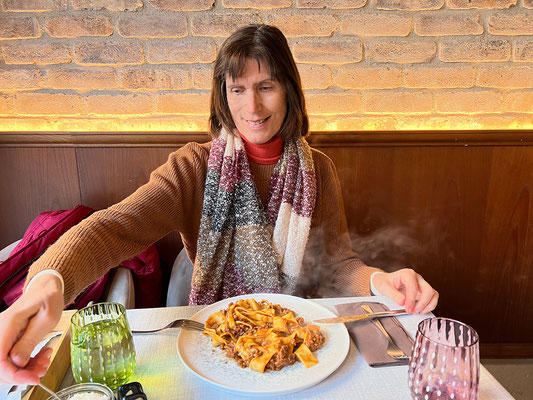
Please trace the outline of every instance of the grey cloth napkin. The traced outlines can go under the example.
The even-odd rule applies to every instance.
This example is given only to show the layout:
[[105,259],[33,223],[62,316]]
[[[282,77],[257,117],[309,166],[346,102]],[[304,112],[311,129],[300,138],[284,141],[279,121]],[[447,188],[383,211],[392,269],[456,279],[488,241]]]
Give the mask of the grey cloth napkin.
[[[364,321],[346,323],[346,326],[353,341],[367,362],[369,366],[374,367],[400,365],[404,365],[408,364],[409,360],[397,360],[387,355],[386,350],[388,341],[380,330],[371,322],[371,321],[368,320]],[[399,322],[396,317],[379,318],[395,344],[403,350],[406,354],[410,356],[412,352],[413,340],[407,333]],[[361,305],[368,305],[374,311],[387,311],[390,309],[381,303],[373,302],[358,302],[356,303],[351,303],[335,305],[336,310],[340,316],[364,314]]]

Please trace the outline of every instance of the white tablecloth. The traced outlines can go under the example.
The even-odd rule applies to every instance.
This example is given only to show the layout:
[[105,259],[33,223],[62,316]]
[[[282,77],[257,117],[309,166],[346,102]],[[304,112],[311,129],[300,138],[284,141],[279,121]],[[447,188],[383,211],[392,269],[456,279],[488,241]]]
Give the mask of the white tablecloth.
[[[176,352],[176,345],[178,330],[173,329],[153,335],[134,335],[137,357],[137,368],[133,379],[142,383],[149,400],[189,399],[216,400],[249,398],[224,391],[194,376],[181,361]],[[407,400],[411,399],[407,381],[407,366],[373,368],[369,367],[352,342],[349,354],[339,369],[319,384],[306,390],[280,397],[266,397],[270,399],[314,399],[319,400],[358,399],[363,400],[382,399]],[[128,310],[128,318],[132,329],[147,329],[159,327],[176,318],[191,316],[202,307],[171,307],[167,308]],[[481,365],[479,400],[496,400],[513,399],[506,389]],[[334,305],[347,302],[366,301],[380,301],[392,308],[399,308],[387,298],[374,296],[367,298],[342,298],[313,300],[335,312]],[[408,316],[398,317],[407,330],[414,338],[417,326],[422,316]],[[68,376],[63,384],[69,384]]]

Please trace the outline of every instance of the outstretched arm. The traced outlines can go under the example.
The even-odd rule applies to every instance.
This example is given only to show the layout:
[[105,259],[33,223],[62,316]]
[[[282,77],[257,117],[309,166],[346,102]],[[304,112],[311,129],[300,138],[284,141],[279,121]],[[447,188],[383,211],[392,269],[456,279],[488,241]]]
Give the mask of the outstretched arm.
[[[172,154],[167,162],[151,174],[150,181],[120,203],[109,208],[95,213],[68,231],[37,260],[30,268],[24,294],[8,309],[0,314],[0,381],[13,384],[22,383],[36,384],[45,373],[49,363],[50,350],[44,350],[31,359],[30,354],[42,338],[57,324],[65,304],[70,302],[86,287],[123,260],[133,256],[172,230],[180,230],[186,223],[190,223],[190,211],[195,198],[190,192],[201,185],[206,178],[197,173],[198,157],[189,145]],[[39,275],[42,271],[51,269],[58,272],[64,280],[64,294],[62,290],[61,279],[50,273]]]
[[[322,294],[326,296],[341,295],[370,296],[370,278],[374,287],[382,295],[389,297],[396,303],[405,307],[409,313],[426,313],[431,311],[436,307],[438,300],[438,293],[417,273],[411,269],[403,269],[389,273],[367,266],[352,250],[348,232],[340,184],[335,167],[329,158],[323,158],[321,163],[316,163],[318,193],[316,209],[320,224],[314,230],[310,236],[310,241],[318,243],[317,252],[321,265],[330,267],[323,269]],[[324,291],[324,286],[329,286],[329,291]]]

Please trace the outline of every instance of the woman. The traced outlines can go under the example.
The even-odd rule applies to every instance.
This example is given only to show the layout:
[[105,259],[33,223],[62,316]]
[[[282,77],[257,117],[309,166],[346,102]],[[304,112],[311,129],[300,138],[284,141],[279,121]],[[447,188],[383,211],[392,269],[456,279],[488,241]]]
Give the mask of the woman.
[[388,273],[367,266],[351,251],[337,174],[331,160],[321,152],[310,148],[304,138],[308,133],[308,121],[300,78],[285,37],[277,28],[264,25],[251,25],[240,29],[226,40],[215,62],[211,100],[210,131],[213,141],[205,144],[191,143],[170,155],[167,163],[153,172],[148,183],[120,203],[96,213],[69,231],[31,267],[24,295],[0,316],[0,325],[4,327],[0,335],[0,379],[13,383],[37,383],[48,367],[50,351],[46,349],[30,360],[30,353],[37,343],[59,320],[63,307],[88,285],[123,260],[136,254],[171,231],[178,230],[194,267],[190,304],[207,304],[230,296],[256,292],[280,292],[309,297],[353,295],[370,295],[371,291],[388,296],[412,313],[429,312],[437,305],[438,294],[421,276],[409,269]]

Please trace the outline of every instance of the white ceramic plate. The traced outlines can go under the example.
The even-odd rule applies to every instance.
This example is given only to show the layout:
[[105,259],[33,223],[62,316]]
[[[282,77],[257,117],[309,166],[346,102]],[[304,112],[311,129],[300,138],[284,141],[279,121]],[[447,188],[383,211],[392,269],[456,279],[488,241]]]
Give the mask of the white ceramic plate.
[[[323,324],[319,326],[326,339],[324,347],[313,353],[320,363],[310,368],[306,369],[302,363],[298,362],[279,371],[268,371],[262,374],[248,368],[240,368],[235,361],[229,358],[218,348],[213,348],[210,338],[198,332],[182,330],[179,334],[177,342],[178,354],[185,365],[199,378],[224,390],[240,394],[245,394],[250,396],[286,394],[306,389],[322,381],[338,368],[344,360],[349,350],[350,342],[349,336],[344,324]],[[290,309],[299,317],[303,317],[307,324],[312,323],[314,319],[333,317],[337,316],[326,308],[313,302],[293,296],[278,294],[253,294],[226,299],[208,306],[194,315],[192,319],[203,322],[213,313],[226,308],[230,302],[234,302],[238,299],[254,298],[257,302],[263,299]]]

